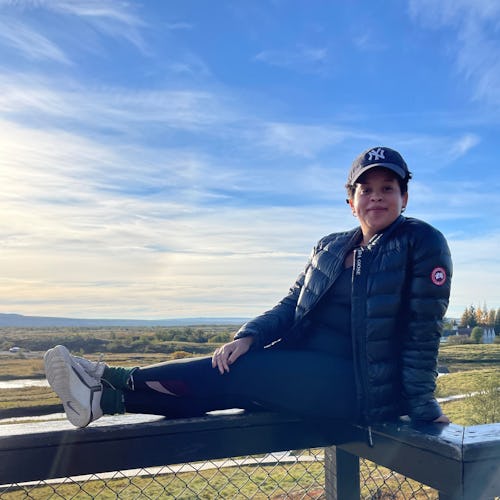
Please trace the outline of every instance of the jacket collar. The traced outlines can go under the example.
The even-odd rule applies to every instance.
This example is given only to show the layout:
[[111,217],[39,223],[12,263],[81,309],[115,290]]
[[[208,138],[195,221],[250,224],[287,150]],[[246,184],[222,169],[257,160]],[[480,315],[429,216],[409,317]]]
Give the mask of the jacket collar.
[[374,235],[369,241],[367,246],[368,250],[374,248],[378,244],[382,242],[387,239],[399,225],[405,221],[405,216],[399,215],[394,222],[382,231]]

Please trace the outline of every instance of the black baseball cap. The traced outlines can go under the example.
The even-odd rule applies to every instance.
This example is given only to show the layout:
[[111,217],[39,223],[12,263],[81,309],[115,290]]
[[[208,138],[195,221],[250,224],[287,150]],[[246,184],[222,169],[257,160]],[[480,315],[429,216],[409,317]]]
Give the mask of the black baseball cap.
[[384,167],[390,169],[403,179],[409,178],[411,174],[408,169],[407,165],[400,153],[393,149],[381,146],[368,149],[359,155],[354,161],[349,172],[347,184],[352,186],[356,183],[360,176],[370,169],[376,167]]

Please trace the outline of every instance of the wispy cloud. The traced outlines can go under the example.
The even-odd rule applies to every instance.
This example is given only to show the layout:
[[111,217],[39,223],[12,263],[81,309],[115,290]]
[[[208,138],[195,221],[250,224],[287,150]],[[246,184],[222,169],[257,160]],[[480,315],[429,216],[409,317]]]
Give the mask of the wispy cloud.
[[[3,235],[0,262],[4,271],[4,285],[0,291],[4,307],[16,312],[58,314],[62,309],[75,316],[169,316],[207,314],[253,314],[285,293],[293,278],[302,268],[311,244],[321,231],[307,223],[310,215],[297,208],[261,208],[221,206],[211,208],[201,203],[195,191],[205,197],[210,188],[206,183],[217,183],[218,170],[207,171],[201,162],[191,167],[164,157],[165,164],[149,169],[127,150],[120,151],[61,132],[29,130],[3,122],[0,146],[5,153],[2,162],[1,183],[10,188],[3,200],[0,227]],[[124,189],[143,183],[154,189],[155,184],[170,183],[176,188],[166,192],[138,194]],[[228,305],[226,287],[232,290],[232,298]],[[263,283],[272,271],[273,284]],[[314,236],[304,233],[299,227],[307,227]],[[23,261],[15,265],[21,253]]]
[[51,60],[63,64],[71,64],[70,60],[61,48],[41,34],[35,31],[26,24],[3,18],[0,22],[0,43],[3,42],[14,49],[28,59],[33,60]]
[[496,106],[500,106],[500,64],[497,55],[500,51],[500,41],[498,37],[498,27],[500,20],[500,4],[495,0],[444,0],[437,2],[430,0],[410,0],[409,4],[411,15],[425,26],[431,29],[446,29],[453,32],[453,44],[449,40],[445,48],[453,54],[458,72],[463,75],[466,80],[471,82],[474,88],[473,96],[477,99]]
[[30,117],[38,121],[42,118],[41,113],[45,119],[64,119],[76,124],[80,123],[95,123],[104,128],[119,130],[134,123],[156,123],[177,128],[192,129],[199,129],[217,122],[228,120],[228,110],[218,96],[203,90],[153,90],[135,91],[114,87],[90,88],[68,79],[56,81],[34,74],[20,73],[0,76],[0,110],[13,116]]
[[297,124],[281,122],[263,124],[261,140],[262,145],[283,153],[300,156],[307,158],[315,158],[322,150],[335,146],[354,134],[347,129],[337,128],[333,126],[329,126]]
[[[400,134],[394,137],[394,144],[398,144],[400,148],[404,151],[410,163],[410,170],[414,169],[416,173],[425,174],[431,173],[435,171],[453,167],[456,161],[464,157],[480,144],[481,138],[478,134],[472,133],[466,133],[458,135],[449,135],[445,134],[435,135],[430,135],[426,133],[420,134]],[[418,159],[416,164],[412,164],[413,158]]]
[[458,139],[452,146],[450,151],[451,161],[455,161],[459,159],[480,143],[480,137],[475,134],[466,134]]
[[[4,0],[0,3],[0,10],[5,8],[7,15],[2,25],[8,25],[12,22],[16,13],[34,14],[38,11],[43,11],[67,18],[73,22],[78,22],[88,24],[98,33],[104,36],[126,40],[144,53],[149,51],[140,30],[146,27],[145,22],[134,13],[132,5],[122,2],[118,3],[111,0],[19,0],[15,2]],[[34,32],[25,26],[18,23],[16,32],[7,27],[7,33],[9,34],[10,44],[27,55],[33,57],[40,54],[66,62],[62,55],[63,51],[56,41],[58,35],[51,33],[55,40],[50,40],[48,35]],[[85,40],[80,40],[81,47],[85,47]],[[30,49],[29,45],[30,41],[34,43],[34,47]],[[41,46],[37,52],[36,43]]]

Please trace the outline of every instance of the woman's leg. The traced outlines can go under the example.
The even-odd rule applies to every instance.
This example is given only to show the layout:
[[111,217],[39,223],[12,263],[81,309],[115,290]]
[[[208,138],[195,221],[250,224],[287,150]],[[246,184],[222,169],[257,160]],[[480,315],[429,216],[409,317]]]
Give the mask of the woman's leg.
[[356,410],[353,366],[348,362],[317,351],[280,350],[271,348],[260,351],[250,352],[238,359],[229,372],[222,375],[211,366],[211,358],[196,358],[172,361],[137,369],[133,373],[127,388],[123,389],[124,407],[126,412],[159,414],[173,417],[184,417],[200,415],[208,411],[232,408],[250,409],[258,407],[308,417],[354,418]]

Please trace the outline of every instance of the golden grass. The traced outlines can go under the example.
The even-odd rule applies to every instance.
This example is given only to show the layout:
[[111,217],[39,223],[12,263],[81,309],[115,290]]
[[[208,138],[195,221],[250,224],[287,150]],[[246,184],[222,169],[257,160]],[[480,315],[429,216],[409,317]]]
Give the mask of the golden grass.
[[437,386],[436,397],[443,397],[453,395],[465,394],[481,390],[482,388],[491,383],[496,383],[500,388],[500,367],[490,367],[492,368],[474,369],[462,372],[454,373],[439,377],[437,381]]

